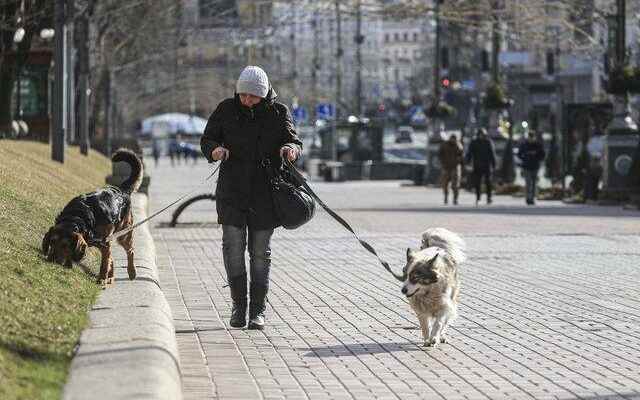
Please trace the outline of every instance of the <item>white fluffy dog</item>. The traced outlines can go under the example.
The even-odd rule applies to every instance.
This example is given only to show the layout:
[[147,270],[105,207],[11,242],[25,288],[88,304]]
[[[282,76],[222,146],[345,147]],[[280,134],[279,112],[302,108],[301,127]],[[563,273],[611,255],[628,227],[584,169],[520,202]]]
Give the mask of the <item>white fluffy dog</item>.
[[445,332],[449,324],[457,315],[457,309],[460,284],[458,271],[459,265],[465,261],[465,243],[458,235],[444,228],[430,228],[423,233],[421,249],[417,251],[407,250],[407,262],[403,271],[404,281],[402,292],[408,299],[419,320],[425,346],[437,346],[437,344],[446,342]]

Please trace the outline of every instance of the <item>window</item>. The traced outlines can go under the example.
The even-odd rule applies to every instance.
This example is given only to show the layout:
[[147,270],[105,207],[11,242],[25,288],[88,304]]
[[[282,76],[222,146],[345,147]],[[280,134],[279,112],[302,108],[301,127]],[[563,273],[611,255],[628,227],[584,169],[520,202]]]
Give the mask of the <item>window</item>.
[[403,35],[403,41],[406,42],[408,41],[408,33],[405,32]]
[[385,43],[388,43],[390,40],[390,35],[387,33],[385,33],[384,38]]
[[[33,117],[46,117],[47,113],[48,91],[48,85],[47,81],[48,71],[48,65],[28,65],[22,67],[20,77],[20,108],[22,116]],[[11,104],[11,113],[15,112],[16,104],[17,100],[16,95],[16,90],[17,82],[13,81]]]
[[263,25],[267,25],[272,22],[271,21],[271,15],[272,11],[271,9],[271,5],[267,3],[263,3],[258,5],[258,11],[257,9],[258,15],[258,19],[257,24],[262,26]]
[[419,34],[416,32],[414,32],[413,35],[413,41],[416,42],[417,42],[419,38]]
[[238,16],[234,0],[199,0],[198,7],[200,24],[208,26],[223,26],[231,24]]

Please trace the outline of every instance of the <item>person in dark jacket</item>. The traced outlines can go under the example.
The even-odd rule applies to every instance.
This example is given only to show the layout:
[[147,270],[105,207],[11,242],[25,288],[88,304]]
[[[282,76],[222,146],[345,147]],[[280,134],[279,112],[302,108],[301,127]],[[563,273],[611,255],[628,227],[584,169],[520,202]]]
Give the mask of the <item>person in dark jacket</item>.
[[522,170],[525,178],[526,190],[526,203],[529,205],[534,205],[535,203],[537,180],[538,180],[538,173],[541,163],[545,157],[545,152],[542,144],[537,138],[535,131],[528,131],[527,138],[519,147],[517,156],[521,161]]
[[233,304],[230,322],[231,327],[244,327],[246,323],[247,299],[247,276],[245,262],[245,253],[247,246],[250,258],[249,329],[263,329],[266,296],[268,291],[271,260],[270,240],[275,228],[280,225],[275,213],[265,165],[266,160],[273,166],[280,166],[284,157],[293,163],[301,152],[302,143],[298,138],[288,108],[283,104],[275,101],[277,95],[269,83],[267,75],[260,67],[248,66],[242,71],[236,85],[236,95],[221,102],[210,116],[201,141],[202,152],[210,163],[222,160],[216,191],[218,223],[222,225],[222,247],[224,264],[230,288]]
[[487,197],[487,204],[492,204],[492,175],[496,165],[496,159],[494,145],[488,136],[485,128],[479,128],[475,137],[471,142],[464,160],[468,163],[472,162],[473,166],[473,176],[476,192],[476,205],[479,204],[481,197],[481,186],[483,178],[486,185]]
[[442,186],[444,197],[444,203],[448,204],[449,185],[450,183],[453,194],[453,204],[458,205],[459,188],[459,184],[461,176],[461,168],[463,161],[463,149],[461,143],[458,141],[457,136],[452,134],[447,141],[443,141],[440,145],[439,150],[439,156],[442,169]]

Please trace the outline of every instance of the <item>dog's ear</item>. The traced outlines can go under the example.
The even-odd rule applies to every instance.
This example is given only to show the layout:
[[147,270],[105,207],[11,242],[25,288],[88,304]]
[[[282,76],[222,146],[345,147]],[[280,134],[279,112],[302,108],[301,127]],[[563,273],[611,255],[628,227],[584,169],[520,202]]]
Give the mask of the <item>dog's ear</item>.
[[50,258],[50,254],[51,236],[53,232],[54,228],[52,226],[45,235],[42,241],[41,249],[44,256],[48,259]]
[[87,247],[87,244],[82,235],[78,233],[73,233],[73,239],[75,242],[75,246],[73,251],[72,256],[73,261],[78,262],[82,260],[85,255]]
[[411,248],[407,248],[406,256],[407,258],[407,263],[411,263],[413,261],[414,257],[414,251],[411,250]]

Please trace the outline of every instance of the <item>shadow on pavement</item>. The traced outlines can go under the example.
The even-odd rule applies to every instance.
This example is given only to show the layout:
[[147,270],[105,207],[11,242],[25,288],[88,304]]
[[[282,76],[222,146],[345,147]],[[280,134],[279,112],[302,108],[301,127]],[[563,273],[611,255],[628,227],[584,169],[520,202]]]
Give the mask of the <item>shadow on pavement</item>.
[[618,207],[578,206],[517,206],[483,205],[477,207],[473,206],[409,207],[404,208],[398,207],[394,208],[390,207],[346,208],[333,209],[338,212],[421,212],[440,213],[463,214],[483,214],[506,215],[552,216],[601,217],[625,217],[640,218],[640,212],[635,211],[624,210]]
[[424,351],[420,343],[406,342],[369,343],[322,346],[296,349],[302,351],[308,350],[308,353],[304,353],[304,357],[326,358],[377,354],[382,353]]
[[[640,393],[636,392],[629,392],[625,393],[615,393],[599,395],[591,396],[580,396],[579,399],[584,400],[640,400]],[[569,398],[565,397],[557,397],[558,399],[563,400],[569,400],[579,398],[577,397],[573,397]]]

